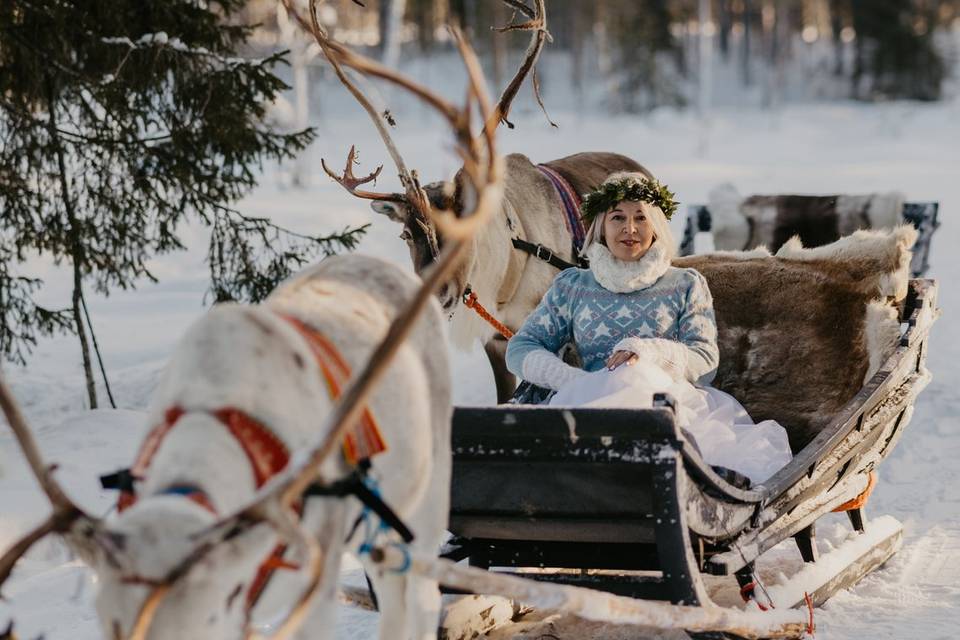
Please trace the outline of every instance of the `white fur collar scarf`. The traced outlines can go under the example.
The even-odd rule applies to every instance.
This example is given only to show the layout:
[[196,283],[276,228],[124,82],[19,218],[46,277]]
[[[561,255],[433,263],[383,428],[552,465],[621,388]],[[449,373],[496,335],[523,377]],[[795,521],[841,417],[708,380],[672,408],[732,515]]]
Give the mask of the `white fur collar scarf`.
[[665,249],[660,243],[654,242],[644,255],[637,261],[622,261],[614,257],[607,247],[599,242],[593,242],[584,252],[590,263],[590,269],[599,284],[604,288],[615,293],[629,293],[650,287],[666,272],[670,265]]

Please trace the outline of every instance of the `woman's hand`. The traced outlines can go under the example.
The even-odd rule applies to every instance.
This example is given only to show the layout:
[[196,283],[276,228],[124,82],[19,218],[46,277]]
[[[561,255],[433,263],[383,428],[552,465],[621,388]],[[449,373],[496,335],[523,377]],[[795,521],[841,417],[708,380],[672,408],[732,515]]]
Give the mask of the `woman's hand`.
[[621,350],[613,353],[606,362],[607,369],[611,371],[624,364],[631,365],[639,358],[635,353],[629,351]]

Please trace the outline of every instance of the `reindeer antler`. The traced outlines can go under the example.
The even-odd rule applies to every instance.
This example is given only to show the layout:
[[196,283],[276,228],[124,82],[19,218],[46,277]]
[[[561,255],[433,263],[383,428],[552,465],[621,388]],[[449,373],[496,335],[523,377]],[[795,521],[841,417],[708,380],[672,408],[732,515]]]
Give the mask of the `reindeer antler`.
[[2,376],[0,376],[0,406],[16,438],[21,450],[41,488],[51,503],[52,512],[44,521],[15,543],[0,559],[0,588],[5,583],[17,561],[38,541],[50,533],[66,533],[81,519],[87,520],[94,529],[99,527],[99,520],[88,515],[82,510],[68,497],[51,473],[56,468],[45,463],[29,427],[14,397]]
[[529,18],[527,22],[510,24],[494,30],[502,33],[516,31],[533,31],[531,39],[522,62],[515,75],[501,95],[491,117],[486,124],[486,128],[495,128],[502,122],[512,129],[514,125],[508,119],[512,103],[527,75],[533,70],[534,95],[551,125],[556,126],[547,114],[539,90],[539,84],[535,68],[541,52],[546,41],[553,39],[547,30],[544,0],[534,0],[535,9],[531,9],[525,4],[517,0],[503,0],[508,5],[519,10]]
[[[317,0],[310,0],[310,21],[304,19],[297,11],[290,0],[282,0],[285,8],[303,28],[312,33],[340,80],[371,118],[397,168],[399,176],[405,190],[405,197],[397,194],[382,199],[410,202],[422,224],[429,220],[431,207],[415,172],[409,170],[391,137],[381,115],[355,83],[350,80],[342,67],[348,67],[364,75],[372,76],[399,86],[417,96],[445,118],[452,128],[459,145],[469,147],[472,143],[463,136],[469,135],[469,106],[461,110],[418,83],[397,73],[376,61],[356,53],[343,45],[332,40],[320,24],[316,12]],[[509,6],[529,17],[527,22],[497,28],[499,32],[516,31],[532,31],[531,40],[519,69],[502,94],[496,105],[485,119],[484,135],[495,130],[501,121],[512,129],[514,125],[507,119],[513,101],[528,74],[533,73],[534,95],[546,115],[535,67],[546,40],[553,40],[546,28],[546,16],[544,0],[535,0],[533,9],[520,0],[502,0]],[[339,178],[327,170],[328,174],[343,185]],[[351,193],[363,197],[358,193],[348,188]],[[465,51],[458,41],[461,54]],[[471,155],[461,153],[462,158]],[[468,175],[474,177],[468,168]]]
[[[379,113],[360,89],[347,75],[342,66],[355,68],[358,63],[365,71],[377,77],[389,76],[393,78],[398,76],[378,63],[358,55],[331,39],[318,20],[316,12],[316,0],[311,0],[309,6],[310,20],[305,20],[295,8],[291,0],[282,0],[284,7],[307,32],[312,34],[336,73],[337,77],[369,115],[395,164],[406,193],[405,197],[395,193],[389,200],[410,202],[423,220],[427,219],[429,207],[428,200],[415,177],[407,167]],[[420,85],[411,82],[405,87],[449,118],[456,112],[456,108]],[[328,170],[328,174],[339,182]]]
[[343,174],[339,176],[326,165],[325,160],[321,158],[321,164],[324,171],[336,182],[342,186],[353,195],[362,199],[383,200],[401,202],[405,200],[403,194],[391,194],[374,192],[356,189],[361,185],[375,181],[384,166],[378,166],[374,172],[362,178],[357,178],[353,173],[353,166],[359,163],[356,157],[355,145],[350,147]]

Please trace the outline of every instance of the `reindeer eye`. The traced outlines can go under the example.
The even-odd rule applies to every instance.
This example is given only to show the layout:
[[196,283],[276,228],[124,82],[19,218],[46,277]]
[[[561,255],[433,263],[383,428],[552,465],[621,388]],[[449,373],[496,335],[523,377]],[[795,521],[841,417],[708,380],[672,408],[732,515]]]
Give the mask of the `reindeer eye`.
[[410,241],[412,238],[412,236],[409,230],[410,229],[404,228],[402,232],[400,233],[399,238],[405,241]]

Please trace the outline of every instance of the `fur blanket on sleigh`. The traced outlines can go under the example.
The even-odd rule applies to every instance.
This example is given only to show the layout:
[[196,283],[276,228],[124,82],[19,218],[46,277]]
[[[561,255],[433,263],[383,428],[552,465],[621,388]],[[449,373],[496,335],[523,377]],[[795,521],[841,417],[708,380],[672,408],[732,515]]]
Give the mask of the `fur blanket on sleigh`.
[[678,258],[674,265],[695,268],[706,277],[713,296],[719,334],[720,362],[714,385],[739,399],[755,421],[775,419],[787,429],[794,453],[807,444],[863,386],[895,349],[900,333],[899,309],[907,293],[910,259],[917,232],[908,225],[885,231],[858,231],[831,244],[805,250],[797,237],[790,240],[773,256],[764,248],[746,252],[723,252]]

